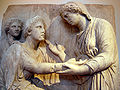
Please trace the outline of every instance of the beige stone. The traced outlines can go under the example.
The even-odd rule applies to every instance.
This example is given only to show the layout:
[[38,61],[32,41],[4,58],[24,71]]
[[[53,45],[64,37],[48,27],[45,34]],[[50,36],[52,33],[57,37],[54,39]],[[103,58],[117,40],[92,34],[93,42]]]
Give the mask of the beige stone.
[[[14,44],[8,49],[3,57],[1,67],[0,75],[6,79],[0,78],[5,84],[7,89],[18,89],[16,88],[25,89],[38,89],[63,90],[61,89],[68,90],[88,90],[86,89],[96,90],[100,89],[105,90],[117,90],[118,64],[118,54],[115,34],[114,30],[116,30],[112,28],[112,25],[115,26],[114,22],[114,12],[112,6],[94,5],[87,5],[87,10],[84,5],[79,2],[71,2],[64,5],[15,5],[9,7],[4,15],[3,22],[3,26],[6,19],[14,17],[19,17],[22,21],[27,21],[25,27],[24,34],[27,40],[22,44]],[[40,16],[44,20],[35,20]],[[32,84],[28,81],[31,81],[35,84]],[[32,78],[31,75],[35,77],[36,78]],[[29,20],[29,18],[33,18]],[[46,39],[44,36],[46,35]],[[102,18],[95,18],[100,17]],[[45,32],[46,28],[46,33]]]
[[3,31],[4,31],[4,32],[0,39],[0,61],[1,63],[2,56],[4,53],[12,44],[21,42],[22,41],[21,38],[23,29],[23,25],[22,21],[16,18],[10,18],[9,21],[8,19],[6,23],[5,23]]

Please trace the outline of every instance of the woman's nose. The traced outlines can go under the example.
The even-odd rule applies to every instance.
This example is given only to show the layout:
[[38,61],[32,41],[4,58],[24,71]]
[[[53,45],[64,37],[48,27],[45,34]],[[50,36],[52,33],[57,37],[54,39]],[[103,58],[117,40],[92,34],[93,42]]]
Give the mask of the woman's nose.
[[42,33],[45,33],[45,29],[42,29]]
[[20,31],[19,27],[16,26],[15,30],[18,31]]

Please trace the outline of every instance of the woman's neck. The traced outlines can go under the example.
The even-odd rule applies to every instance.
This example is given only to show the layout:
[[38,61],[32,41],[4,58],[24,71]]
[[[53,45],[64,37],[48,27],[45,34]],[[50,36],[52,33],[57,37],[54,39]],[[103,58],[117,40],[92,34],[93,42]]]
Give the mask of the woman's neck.
[[86,30],[87,27],[89,22],[85,17],[82,21],[80,20],[78,24],[78,27],[80,31],[82,31]]
[[26,38],[25,44],[28,46],[26,47],[36,50],[39,43],[39,41],[35,40],[29,36]]

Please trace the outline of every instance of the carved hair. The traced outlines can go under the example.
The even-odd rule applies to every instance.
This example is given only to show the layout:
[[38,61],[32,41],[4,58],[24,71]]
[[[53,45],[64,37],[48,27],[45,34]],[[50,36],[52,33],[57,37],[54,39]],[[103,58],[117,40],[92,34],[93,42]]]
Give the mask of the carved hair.
[[7,36],[9,29],[9,28],[11,25],[12,24],[15,22],[20,23],[21,27],[21,31],[22,30],[23,24],[24,23],[20,20],[16,18],[10,18],[7,22],[4,27],[6,27],[4,29]]
[[84,5],[79,2],[69,2],[64,5],[62,7],[60,11],[60,14],[62,17],[62,13],[66,11],[73,13],[78,13],[85,16],[89,21],[91,21],[91,17],[85,6],[86,5]]
[[77,44],[77,48],[79,48],[79,53],[85,54],[91,57],[89,54],[91,48],[92,50],[96,45],[95,32],[94,28],[92,28],[93,23],[93,19],[90,15],[85,6],[79,2],[68,2],[68,3],[62,6],[60,13],[60,14],[63,18],[62,13],[66,11],[73,13],[79,13],[81,15],[85,16],[88,21],[89,21],[86,29],[84,30],[83,31],[81,35],[81,33],[77,34],[77,38],[76,42]]
[[46,24],[44,20],[42,20],[44,19],[39,16],[36,16],[32,18],[28,20],[27,19],[26,26],[24,33],[24,37],[27,38],[27,36],[31,35],[28,33],[32,31],[32,28],[36,23],[41,22],[43,23],[45,31],[46,29]]

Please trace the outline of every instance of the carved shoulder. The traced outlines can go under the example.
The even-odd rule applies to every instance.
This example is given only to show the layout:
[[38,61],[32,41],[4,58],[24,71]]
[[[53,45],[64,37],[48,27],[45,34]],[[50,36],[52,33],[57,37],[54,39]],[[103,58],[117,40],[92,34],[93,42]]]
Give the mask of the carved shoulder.
[[112,26],[107,20],[99,18],[96,18],[96,29],[94,29],[100,32],[108,32],[106,33],[110,32],[108,33],[114,33],[113,27]]

